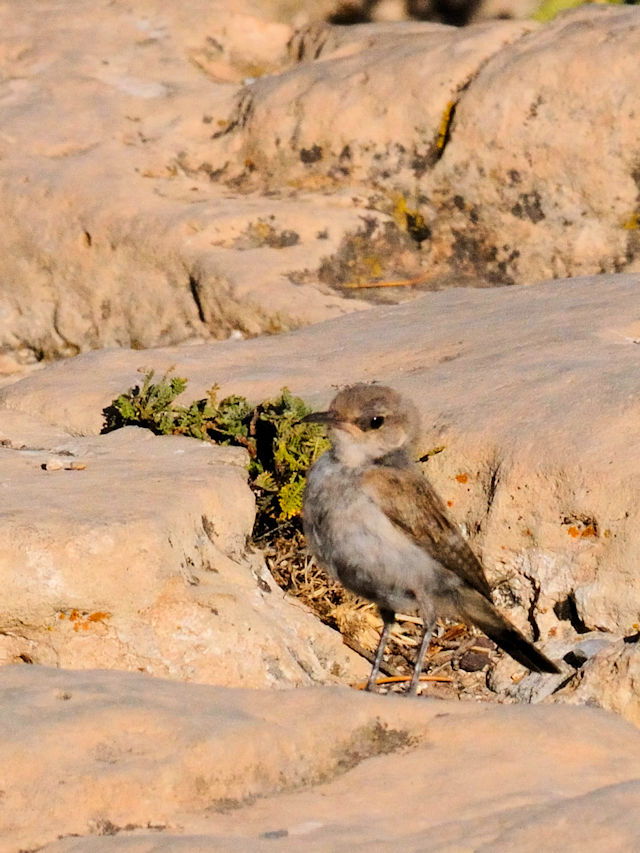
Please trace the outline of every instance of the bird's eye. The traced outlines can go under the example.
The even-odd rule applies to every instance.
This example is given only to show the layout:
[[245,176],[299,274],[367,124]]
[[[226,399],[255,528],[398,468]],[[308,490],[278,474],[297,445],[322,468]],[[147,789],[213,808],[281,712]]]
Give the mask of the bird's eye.
[[371,419],[369,424],[370,428],[375,430],[380,428],[384,422],[384,416],[375,416],[371,418]]

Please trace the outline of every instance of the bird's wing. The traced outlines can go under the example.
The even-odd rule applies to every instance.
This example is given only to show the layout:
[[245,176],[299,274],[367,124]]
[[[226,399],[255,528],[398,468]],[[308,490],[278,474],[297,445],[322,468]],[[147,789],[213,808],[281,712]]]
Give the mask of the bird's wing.
[[462,579],[482,594],[489,597],[491,592],[481,564],[456,526],[447,516],[443,503],[428,481],[416,471],[410,468],[402,469],[380,466],[368,469],[363,476],[363,488],[392,522],[445,568]]

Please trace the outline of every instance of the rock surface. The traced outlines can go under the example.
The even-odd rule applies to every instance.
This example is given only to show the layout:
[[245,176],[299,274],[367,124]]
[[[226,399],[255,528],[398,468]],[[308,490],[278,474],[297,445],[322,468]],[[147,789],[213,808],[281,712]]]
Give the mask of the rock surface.
[[0,756],[4,791],[0,851],[38,848],[53,853],[76,851],[203,851],[403,849],[407,851],[553,849],[560,836],[566,849],[629,851],[640,844],[640,733],[621,719],[597,710],[561,707],[501,707],[372,696],[334,688],[287,691],[243,691],[168,682],[131,673],[76,672],[24,666],[0,669]]
[[371,206],[389,210],[394,194],[423,217],[429,235],[422,242],[422,262],[429,280],[455,275],[456,280],[483,277],[496,284],[510,284],[591,272],[615,272],[640,269],[638,144],[640,115],[639,96],[631,81],[640,21],[639,9],[587,6],[564,15],[541,29],[531,22],[501,22],[454,31],[428,24],[403,27],[384,25],[330,33],[319,45],[315,33],[307,52],[313,60],[249,84],[239,97],[220,160],[228,159],[227,169],[255,184],[263,181],[276,188],[291,180],[354,182],[377,188]]
[[[0,124],[0,219],[2,223],[0,313],[0,346],[23,360],[65,354],[111,344],[140,346],[227,335],[235,329],[249,335],[293,326],[357,308],[357,302],[345,307],[336,295],[294,285],[286,276],[325,255],[341,229],[359,226],[359,211],[332,205],[325,218],[320,212],[321,202],[275,205],[264,199],[239,199],[228,187],[213,188],[209,174],[187,175],[179,157],[196,128],[207,140],[229,112],[239,84],[248,74],[265,73],[288,61],[285,48],[293,28],[266,16],[257,17],[258,6],[197,1],[187,6],[140,0],[130,7],[94,0],[75,18],[66,3],[39,0],[17,17],[13,2],[0,3]],[[316,237],[330,219],[335,230],[326,240]]]
[[588,660],[565,687],[555,694],[554,701],[579,705],[593,705],[608,708],[620,714],[637,726],[640,726],[640,649],[638,645],[638,634],[629,642],[620,641],[611,644]]
[[280,331],[366,308],[372,298],[400,300],[416,293],[415,286],[353,291],[350,285],[393,280],[422,282],[424,287],[531,282],[544,277],[639,269],[638,103],[634,64],[640,12],[634,7],[581,8],[546,26],[507,20],[460,29],[419,22],[378,23],[360,27],[303,26],[331,9],[303,5],[197,0],[186,5],[140,0],[128,5],[89,0],[80,17],[70,15],[68,3],[37,0],[16,16],[13,2],[0,2],[0,323],[0,373],[12,366],[111,345],[142,347]]
[[[567,849],[631,850],[640,846],[640,736],[624,720],[579,705],[601,705],[640,725],[638,645],[640,523],[637,346],[640,341],[640,98],[635,80],[640,9],[580,8],[545,26],[508,20],[461,30],[428,23],[384,21],[405,14],[397,0],[378,3],[378,24],[349,28],[324,25],[336,4],[267,0],[117,3],[89,0],[78,17],[66,2],[35,0],[16,17],[14,3],[0,0],[0,580],[0,664],[37,664],[0,668],[0,851],[363,849],[537,851],[564,843]],[[139,380],[138,368],[171,368],[190,380],[187,398],[201,397],[213,383],[258,402],[286,386],[321,407],[343,383],[381,379],[414,397],[423,415],[422,453],[435,450],[424,467],[485,564],[498,604],[555,659],[573,661],[558,678],[522,677],[505,658],[490,677],[502,700],[538,705],[505,707],[362,695],[339,688],[263,690],[362,679],[369,666],[273,583],[259,554],[246,548],[255,512],[243,452],[130,428],[102,437],[102,408]],[[509,289],[446,290],[394,307],[371,307],[374,301],[403,302],[425,289],[531,283],[543,277],[627,271]],[[42,360],[106,347],[100,350],[46,367]]]
[[260,687],[362,679],[369,666],[344,646],[339,635],[322,624],[276,586],[258,552],[246,550],[255,515],[254,497],[248,487],[244,451],[179,437],[158,437],[132,426],[101,437],[73,438],[51,429],[36,430],[37,421],[0,413],[0,433],[14,436],[0,451],[0,577],[4,593],[0,607],[0,663],[24,661],[74,668],[97,667],[136,670],[178,679],[237,686]]

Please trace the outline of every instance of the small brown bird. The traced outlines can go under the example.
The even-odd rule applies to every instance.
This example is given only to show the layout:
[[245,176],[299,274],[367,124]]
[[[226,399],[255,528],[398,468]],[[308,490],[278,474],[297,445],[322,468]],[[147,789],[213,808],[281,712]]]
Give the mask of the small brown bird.
[[559,668],[533,646],[494,606],[481,564],[457,528],[448,517],[442,501],[411,459],[411,451],[418,434],[419,418],[414,405],[388,386],[357,384],[338,392],[326,412],[312,413],[303,420],[326,424],[332,447],[314,464],[308,476],[303,509],[304,530],[311,552],[345,587],[377,604],[384,625],[366,689],[374,689],[388,636],[397,612],[419,612],[425,627],[408,692],[415,693],[437,615],[463,619],[476,625],[516,660],[533,671],[557,673]]

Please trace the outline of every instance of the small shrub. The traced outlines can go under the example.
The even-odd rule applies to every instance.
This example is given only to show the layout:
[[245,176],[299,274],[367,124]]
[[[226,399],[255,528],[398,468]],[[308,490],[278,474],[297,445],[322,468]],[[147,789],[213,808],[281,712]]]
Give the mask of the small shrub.
[[119,395],[103,412],[105,422],[102,434],[129,425],[134,425],[149,429],[157,434],[173,434],[176,411],[172,404],[176,397],[187,388],[187,380],[177,377],[170,377],[166,374],[159,383],[152,383],[154,372],[149,370],[145,375],[141,386],[136,386],[124,394]]

